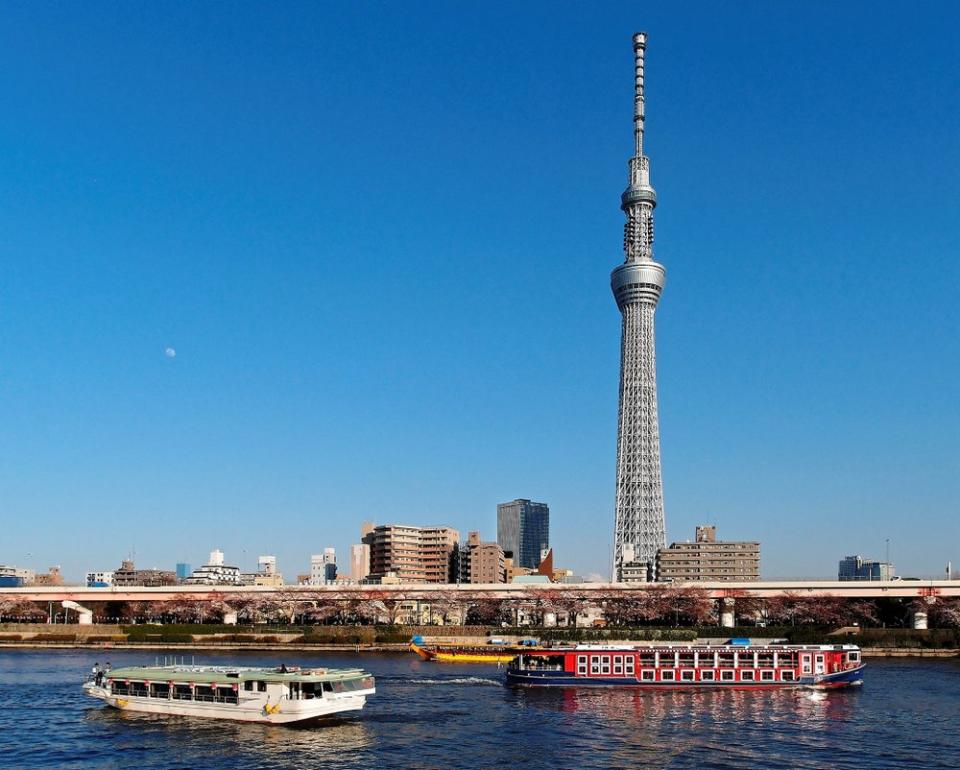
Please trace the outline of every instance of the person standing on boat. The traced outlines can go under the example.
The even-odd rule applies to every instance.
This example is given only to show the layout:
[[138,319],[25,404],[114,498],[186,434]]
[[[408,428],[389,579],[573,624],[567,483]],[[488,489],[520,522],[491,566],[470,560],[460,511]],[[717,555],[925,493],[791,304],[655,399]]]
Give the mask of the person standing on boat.
[[99,687],[101,684],[102,679],[103,675],[103,672],[99,664],[100,663],[96,661],[92,669],[92,673],[95,683]]

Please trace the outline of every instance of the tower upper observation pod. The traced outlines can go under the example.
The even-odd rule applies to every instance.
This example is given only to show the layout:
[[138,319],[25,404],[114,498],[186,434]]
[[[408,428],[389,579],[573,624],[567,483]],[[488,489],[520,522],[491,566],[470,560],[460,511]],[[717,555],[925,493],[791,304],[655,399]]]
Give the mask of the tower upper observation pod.
[[624,226],[625,263],[613,271],[611,278],[612,289],[618,305],[621,309],[626,304],[643,301],[657,304],[665,282],[665,269],[653,259],[654,224],[653,211],[657,203],[657,196],[650,182],[650,163],[644,152],[645,110],[645,55],[647,44],[647,33],[640,32],[633,35],[635,78],[634,111],[634,155],[628,160],[628,185],[621,197],[621,208],[628,218]]
[[614,561],[617,580],[623,573],[623,565],[629,562],[652,563],[658,549],[665,546],[665,527],[663,507],[656,382],[654,314],[665,283],[665,268],[654,260],[653,249],[654,234],[653,213],[658,198],[650,182],[650,163],[644,152],[645,110],[645,57],[648,36],[641,31],[633,36],[635,80],[634,109],[634,153],[629,162],[628,186],[621,196],[621,208],[627,217],[624,227],[624,262],[611,273],[611,287],[622,317],[621,368],[618,426]]

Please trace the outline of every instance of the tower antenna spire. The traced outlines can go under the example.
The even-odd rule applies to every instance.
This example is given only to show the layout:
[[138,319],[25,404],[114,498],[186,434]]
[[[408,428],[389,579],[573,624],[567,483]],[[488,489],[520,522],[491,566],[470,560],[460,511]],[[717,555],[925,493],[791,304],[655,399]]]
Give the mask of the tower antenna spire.
[[645,32],[639,32],[633,35],[633,41],[635,64],[635,91],[634,114],[635,149],[634,158],[643,158],[644,114],[644,77],[645,55],[647,36]]
[[635,77],[634,116],[634,131],[635,145],[634,154],[629,161],[629,184],[621,199],[621,208],[627,216],[624,232],[624,249],[627,263],[653,262],[653,213],[657,200],[649,178],[649,159],[643,153],[643,146],[645,123],[645,54],[647,42],[646,33],[640,32],[633,35]]

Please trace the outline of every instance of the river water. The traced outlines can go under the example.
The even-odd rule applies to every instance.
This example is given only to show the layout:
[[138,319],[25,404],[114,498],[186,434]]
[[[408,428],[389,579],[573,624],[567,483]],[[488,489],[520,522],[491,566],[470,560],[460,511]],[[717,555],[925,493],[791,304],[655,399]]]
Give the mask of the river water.
[[406,655],[283,653],[198,654],[196,662],[253,665],[297,664],[363,667],[377,676],[377,694],[360,714],[305,728],[217,722],[192,718],[137,715],[110,709],[80,693],[81,679],[95,661],[115,666],[155,662],[155,652],[26,651],[0,650],[0,767],[7,768],[610,768],[921,768],[960,768],[960,660],[868,660],[864,687],[843,691],[710,692],[706,693],[587,689],[512,689],[504,686],[496,666],[435,664]]

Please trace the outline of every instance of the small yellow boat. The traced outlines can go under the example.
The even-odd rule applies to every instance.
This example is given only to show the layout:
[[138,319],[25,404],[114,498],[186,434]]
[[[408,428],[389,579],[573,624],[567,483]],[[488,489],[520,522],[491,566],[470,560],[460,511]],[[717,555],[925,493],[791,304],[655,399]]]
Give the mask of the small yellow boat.
[[416,638],[409,643],[410,650],[425,660],[449,663],[508,663],[522,653],[538,646],[536,643],[528,644],[491,645],[487,646],[425,645],[421,640]]

